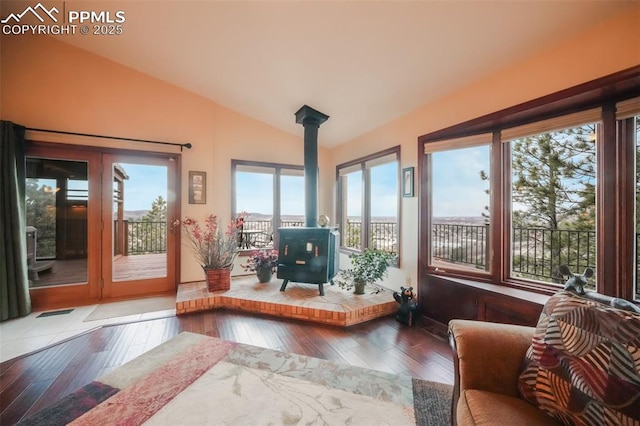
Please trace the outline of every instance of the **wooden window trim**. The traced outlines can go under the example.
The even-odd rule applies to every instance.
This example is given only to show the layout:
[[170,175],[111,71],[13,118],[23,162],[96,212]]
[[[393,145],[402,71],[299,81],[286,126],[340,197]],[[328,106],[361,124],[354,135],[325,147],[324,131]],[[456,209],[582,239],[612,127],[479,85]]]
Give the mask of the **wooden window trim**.
[[[364,196],[363,204],[370,205],[370,200],[369,173],[365,163],[376,159],[395,154],[396,160],[399,166],[401,165],[401,147],[399,145],[380,151],[336,165],[335,174],[335,179],[337,191],[336,196],[337,201],[336,206],[336,218],[342,218],[343,210],[343,194],[341,182],[341,170],[359,165],[362,172],[362,185]],[[398,259],[399,265],[401,260],[401,237],[402,233],[401,206],[402,197],[400,196],[401,168],[398,166],[398,195],[397,203],[398,225],[398,239],[397,243],[398,247]],[[361,235],[361,250],[341,246],[340,251],[347,254],[354,253],[358,253],[363,249],[364,241],[368,241],[369,236],[368,227],[362,226]],[[369,209],[362,205],[363,219],[363,223],[369,223],[371,219]]]
[[[629,143],[623,144],[622,140],[630,136],[616,136],[616,130],[620,125],[616,122],[615,103],[635,97],[640,90],[640,65],[477,118],[436,131],[418,137],[418,177],[420,192],[419,212],[418,279],[422,286],[429,274],[447,277],[472,279],[549,295],[557,291],[557,286],[517,280],[510,278],[510,206],[505,188],[510,188],[510,174],[500,171],[496,174],[497,169],[510,170],[510,145],[502,143],[497,135],[503,129],[522,125],[594,108],[602,108],[602,132],[607,135],[599,138],[597,190],[599,194],[597,228],[598,236],[598,273],[599,291],[611,296],[632,298],[633,256],[633,248],[628,235],[633,223],[630,213],[634,207],[618,202],[620,196],[629,196],[628,179],[635,174],[628,158],[631,148]],[[498,244],[493,244],[492,263],[492,274],[489,278],[459,271],[443,273],[428,269],[429,241],[428,203],[431,185],[427,181],[428,159],[424,145],[494,131],[492,162],[493,180],[492,187],[495,192],[491,212],[498,222],[490,234]]]

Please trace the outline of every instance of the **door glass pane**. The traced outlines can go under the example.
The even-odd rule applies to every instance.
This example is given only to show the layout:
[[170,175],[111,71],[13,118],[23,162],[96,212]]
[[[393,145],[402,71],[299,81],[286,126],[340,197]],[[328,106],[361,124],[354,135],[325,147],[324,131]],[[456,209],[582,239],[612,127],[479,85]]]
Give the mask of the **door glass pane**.
[[373,248],[394,254],[398,253],[397,247],[398,235],[398,162],[393,162],[371,167],[370,171],[371,189],[371,204],[370,208],[371,216],[370,231],[369,235],[371,240],[369,246]]
[[27,158],[26,199],[28,276],[31,288],[72,284],[87,284],[87,235],[88,167],[87,162],[38,158]]
[[432,193],[431,212],[432,216],[431,243],[431,265],[445,269],[453,268],[474,271],[490,271],[489,253],[491,252],[489,233],[490,189],[490,155],[491,149],[489,145],[475,147],[437,152],[431,154],[431,187]]
[[166,166],[114,163],[112,169],[112,181],[113,199],[112,208],[113,230],[113,282],[167,277],[167,180],[168,170]]

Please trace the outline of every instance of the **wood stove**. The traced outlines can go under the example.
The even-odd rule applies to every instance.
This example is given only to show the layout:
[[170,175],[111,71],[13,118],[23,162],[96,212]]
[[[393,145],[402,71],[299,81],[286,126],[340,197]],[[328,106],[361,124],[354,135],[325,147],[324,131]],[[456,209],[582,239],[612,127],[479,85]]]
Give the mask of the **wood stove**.
[[323,284],[331,281],[339,269],[339,234],[337,230],[329,228],[309,227],[301,228],[280,228],[279,253],[277,277],[284,279],[280,291],[284,291],[289,281],[314,284],[318,284],[320,296],[324,295]]
[[284,280],[280,290],[284,292],[289,281],[314,284],[319,285],[320,296],[324,295],[323,284],[331,281],[339,269],[338,255],[339,234],[336,229],[317,227],[318,213],[317,203],[318,197],[318,173],[317,136],[319,126],[330,117],[308,106],[304,105],[296,113],[296,122],[304,126],[304,159],[305,181],[305,227],[279,228],[279,255],[277,273],[277,277]]

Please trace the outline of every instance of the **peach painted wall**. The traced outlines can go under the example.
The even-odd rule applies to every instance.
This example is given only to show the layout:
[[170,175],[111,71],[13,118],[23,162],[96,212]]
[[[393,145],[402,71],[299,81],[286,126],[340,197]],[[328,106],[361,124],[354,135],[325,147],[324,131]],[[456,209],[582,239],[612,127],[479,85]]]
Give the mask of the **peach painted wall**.
[[[3,120],[9,120],[29,127],[177,142],[191,142],[193,149],[182,152],[182,215],[200,218],[214,212],[228,220],[231,210],[231,182],[230,159],[238,159],[303,165],[303,127],[295,136],[228,109],[197,95],[46,36],[22,36],[2,36],[1,45],[0,115]],[[187,179],[189,170],[207,171],[207,205],[188,205]],[[46,141],[110,146],[141,150],[180,152],[177,148],[165,148],[154,145],[109,142],[84,138],[44,136]],[[202,279],[202,271],[192,259],[188,249],[182,249],[182,282]],[[327,149],[319,148],[320,181],[331,182]],[[320,191],[319,211],[330,211],[332,204],[329,191]],[[293,110],[290,119],[295,120]]]
[[[226,216],[230,211],[230,158],[302,164],[302,127],[297,135],[292,135],[218,105],[199,96],[82,50],[44,36],[1,36],[0,117],[31,127],[66,129],[78,132],[119,135],[137,138],[192,142],[194,149],[183,153],[182,214],[202,218],[211,211]],[[332,150],[320,148],[320,212],[335,216],[335,165],[396,145],[402,146],[402,167],[417,166],[417,137],[424,134],[633,66],[640,64],[640,5],[624,15],[589,29],[579,36],[552,46],[547,50],[439,99]],[[393,289],[411,282],[416,287],[417,267],[418,197],[402,198],[402,262],[400,270],[393,268],[385,284]],[[187,204],[187,170],[207,170],[208,189],[206,206],[196,206]],[[182,259],[182,282],[201,279],[200,270],[185,249]],[[96,143],[95,141],[67,140],[72,143]],[[135,144],[134,149],[158,149]]]
[[[546,51],[540,52],[497,73],[487,76],[472,84],[422,107],[415,111],[348,142],[332,150],[330,158],[337,164],[397,145],[401,145],[401,167],[418,166],[417,138],[421,135],[475,118],[613,73],[640,64],[640,5],[630,10],[602,24],[589,28],[581,35],[549,47]],[[417,260],[418,238],[418,197],[402,199],[401,221],[402,225],[401,247],[402,259],[401,269],[392,269],[384,284],[392,289],[411,283],[416,288],[418,264]],[[343,255],[341,261],[344,266],[348,260]]]

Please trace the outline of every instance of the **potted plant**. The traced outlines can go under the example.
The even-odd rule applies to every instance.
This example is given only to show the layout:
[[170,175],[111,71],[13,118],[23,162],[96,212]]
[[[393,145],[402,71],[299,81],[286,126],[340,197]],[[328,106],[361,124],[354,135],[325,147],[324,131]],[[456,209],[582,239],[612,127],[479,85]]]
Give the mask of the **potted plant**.
[[393,255],[379,250],[371,249],[366,249],[361,253],[353,253],[349,255],[352,264],[351,268],[341,271],[338,277],[334,278],[334,283],[336,283],[342,288],[348,290],[354,289],[354,294],[364,294],[366,284],[372,284],[387,275],[387,269],[390,263],[394,259]]
[[276,271],[278,262],[278,252],[275,250],[258,250],[251,253],[247,259],[247,262],[241,266],[247,271],[257,272],[256,274],[260,283],[265,283],[270,282],[273,273]]
[[241,213],[237,219],[230,222],[224,231],[217,216],[212,214],[205,219],[203,227],[197,220],[187,217],[181,221],[176,219],[174,226],[182,226],[184,233],[196,259],[205,272],[208,290],[211,291],[230,290],[230,274],[238,249],[238,237],[245,214]]

